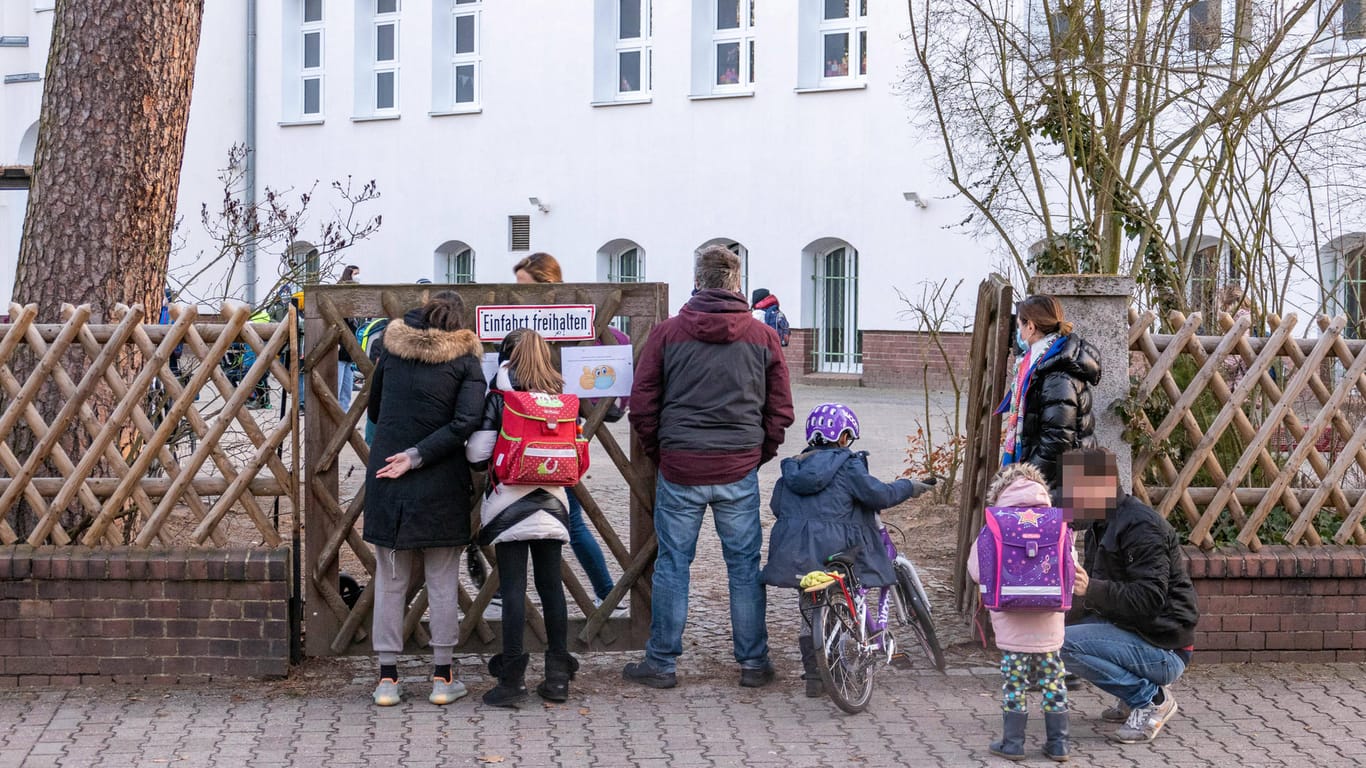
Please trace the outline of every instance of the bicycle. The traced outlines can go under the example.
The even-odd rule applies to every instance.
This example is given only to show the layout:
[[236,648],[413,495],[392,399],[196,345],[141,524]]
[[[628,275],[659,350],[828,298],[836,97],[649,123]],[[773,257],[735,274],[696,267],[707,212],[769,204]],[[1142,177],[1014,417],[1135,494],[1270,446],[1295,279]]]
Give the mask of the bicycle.
[[893,562],[897,583],[881,589],[876,603],[870,605],[869,594],[872,590],[861,586],[854,569],[859,550],[837,553],[827,558],[826,570],[833,578],[830,582],[808,589],[809,605],[803,600],[803,618],[811,622],[816,663],[826,690],[836,705],[845,712],[856,714],[866,709],[872,694],[874,673],[879,662],[905,668],[911,665],[909,657],[899,650],[891,623],[893,609],[897,626],[911,629],[918,645],[939,672],[945,671],[945,660],[932,619],[929,600],[913,563],[898,552],[886,525],[879,521],[882,543]]

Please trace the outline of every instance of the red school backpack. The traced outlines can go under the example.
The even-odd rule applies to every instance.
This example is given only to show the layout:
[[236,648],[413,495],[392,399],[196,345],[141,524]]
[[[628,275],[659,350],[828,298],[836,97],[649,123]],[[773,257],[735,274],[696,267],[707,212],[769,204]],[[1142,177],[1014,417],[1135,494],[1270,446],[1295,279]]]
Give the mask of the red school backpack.
[[517,391],[501,391],[504,401],[501,426],[491,460],[493,473],[499,482],[508,485],[574,486],[587,471],[589,464],[588,441],[582,437],[578,426],[579,400],[576,395]]

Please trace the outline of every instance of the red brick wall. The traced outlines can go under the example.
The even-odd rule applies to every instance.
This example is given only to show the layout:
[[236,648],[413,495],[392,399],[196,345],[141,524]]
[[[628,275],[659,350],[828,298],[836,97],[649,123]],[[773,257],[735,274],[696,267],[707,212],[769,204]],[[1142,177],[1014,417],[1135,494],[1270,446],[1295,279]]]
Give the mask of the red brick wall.
[[1201,617],[1196,636],[1196,663],[1217,663],[1258,661],[1333,662],[1366,662],[1366,548],[1265,546],[1258,553],[1242,550],[1205,552],[1187,546],[1187,562],[1200,599]]
[[788,346],[783,350],[792,383],[796,383],[812,371],[812,347],[813,329],[792,328]]
[[277,677],[287,674],[289,658],[288,581],[289,550],[147,550],[132,548],[93,549],[70,547],[0,546],[0,686],[83,684],[98,681],[173,683],[204,682],[212,679]]
[[[929,334],[917,332],[864,331],[862,335],[863,343],[863,386],[896,388],[919,387],[928,382],[930,389],[950,389],[950,376],[944,360]],[[971,335],[966,333],[944,333],[940,338],[958,377],[960,386],[966,390],[970,369]]]

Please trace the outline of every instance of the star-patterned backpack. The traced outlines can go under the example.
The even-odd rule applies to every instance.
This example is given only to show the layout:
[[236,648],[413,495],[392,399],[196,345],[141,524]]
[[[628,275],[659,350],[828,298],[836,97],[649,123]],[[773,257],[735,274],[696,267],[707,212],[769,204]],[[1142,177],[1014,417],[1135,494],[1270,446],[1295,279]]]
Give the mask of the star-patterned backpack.
[[985,514],[985,522],[977,541],[982,606],[989,610],[998,611],[1043,612],[1064,611],[1070,609],[1076,567],[1073,552],[1072,532],[1061,509],[1050,507],[988,507]]

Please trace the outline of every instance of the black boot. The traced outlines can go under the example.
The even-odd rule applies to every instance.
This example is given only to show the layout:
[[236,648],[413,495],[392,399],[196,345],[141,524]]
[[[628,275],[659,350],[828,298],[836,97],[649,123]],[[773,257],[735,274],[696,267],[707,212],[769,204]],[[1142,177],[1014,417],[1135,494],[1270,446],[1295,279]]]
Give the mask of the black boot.
[[1007,710],[1003,712],[1003,737],[1000,741],[991,743],[989,749],[992,754],[1014,761],[1024,760],[1024,740],[1028,716],[1026,712],[1019,712]]
[[545,657],[545,680],[536,688],[538,695],[547,700],[557,702],[563,702],[567,700],[569,692],[569,683],[574,677],[579,667],[577,660],[570,653],[546,652]]
[[1046,742],[1043,749],[1044,755],[1057,762],[1068,761],[1069,733],[1069,714],[1065,711],[1052,713],[1045,711],[1044,716],[1046,727]]
[[806,687],[805,694],[808,698],[819,698],[825,695],[824,685],[818,670],[814,649],[814,642],[812,636],[800,636],[799,641],[803,670],[802,678],[805,682]]
[[524,680],[529,658],[528,653],[509,658],[499,654],[490,659],[488,666],[490,673],[496,676],[499,682],[497,686],[483,695],[482,699],[483,703],[494,706],[514,708],[529,697]]

